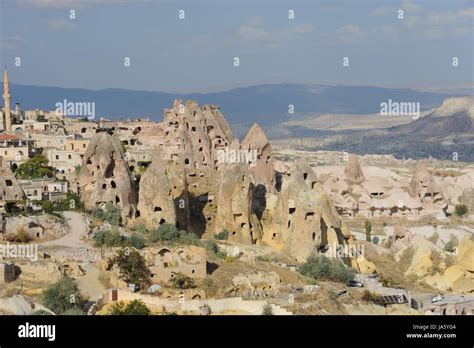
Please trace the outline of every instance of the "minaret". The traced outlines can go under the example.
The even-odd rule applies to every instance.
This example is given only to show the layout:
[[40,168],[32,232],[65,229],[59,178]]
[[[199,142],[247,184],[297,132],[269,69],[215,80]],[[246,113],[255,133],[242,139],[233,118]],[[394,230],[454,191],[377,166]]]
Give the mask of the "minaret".
[[9,84],[8,73],[6,67],[5,67],[3,79],[4,87],[4,91],[3,96],[5,103],[5,131],[10,133],[11,129],[11,110],[10,105],[11,97],[10,93]]

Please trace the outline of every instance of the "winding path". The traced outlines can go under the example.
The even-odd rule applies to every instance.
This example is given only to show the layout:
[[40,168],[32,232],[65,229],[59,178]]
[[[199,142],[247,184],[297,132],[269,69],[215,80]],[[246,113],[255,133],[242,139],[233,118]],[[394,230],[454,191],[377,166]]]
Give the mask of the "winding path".
[[86,222],[82,214],[76,212],[68,211],[64,211],[63,214],[70,228],[70,232],[66,235],[58,239],[39,243],[37,244],[44,247],[47,246],[60,246],[74,248],[84,248],[88,249],[90,247],[80,239],[85,236],[88,230]]

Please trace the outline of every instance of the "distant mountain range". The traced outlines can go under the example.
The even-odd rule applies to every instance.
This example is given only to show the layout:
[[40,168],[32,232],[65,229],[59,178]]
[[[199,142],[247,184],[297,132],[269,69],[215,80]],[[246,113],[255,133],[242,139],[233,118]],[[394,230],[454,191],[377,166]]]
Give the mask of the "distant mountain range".
[[289,105],[294,105],[294,115],[331,113],[362,114],[380,112],[380,103],[389,99],[406,102],[420,102],[422,110],[427,110],[441,105],[444,99],[454,96],[452,94],[423,92],[407,89],[394,89],[359,86],[331,86],[311,84],[299,84],[283,83],[281,84],[269,84],[238,88],[222,92],[181,94],[119,89],[90,90],[84,89],[32,86],[11,84],[12,102],[20,102],[23,109],[35,109],[54,110],[56,102],[61,102],[65,99],[71,102],[95,102],[96,116],[114,119],[123,118],[149,117],[156,120],[162,120],[163,109],[171,107],[174,99],[195,99],[201,104],[212,104],[219,105],[229,123],[244,125],[256,122],[266,126],[289,120]]
[[[409,123],[383,130],[367,130],[347,133],[338,140],[327,143],[323,149],[329,150],[348,151],[360,154],[372,153],[385,154],[393,154],[396,158],[409,157],[414,159],[425,158],[429,156],[439,159],[457,160],[467,162],[474,162],[474,97],[463,97],[461,98],[449,98],[439,107],[424,117]],[[319,150],[323,148],[314,148]]]

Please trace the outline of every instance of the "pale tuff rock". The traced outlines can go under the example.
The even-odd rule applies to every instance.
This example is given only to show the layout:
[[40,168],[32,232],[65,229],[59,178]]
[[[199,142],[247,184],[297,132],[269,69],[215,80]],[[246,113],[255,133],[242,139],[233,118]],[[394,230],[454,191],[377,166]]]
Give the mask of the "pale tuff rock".
[[363,182],[365,178],[360,164],[357,157],[353,155],[350,155],[346,166],[344,172],[345,179],[351,183],[355,184],[359,184]]
[[11,201],[22,200],[24,197],[24,193],[17,181],[10,168],[8,163],[0,156],[0,206],[2,201]]
[[157,155],[150,166],[141,177],[139,193],[139,202],[137,207],[140,217],[140,219],[144,221],[146,226],[151,229],[155,228],[161,224],[168,223],[175,225],[176,221],[176,215],[170,182],[167,175],[167,164]]
[[122,153],[119,143],[115,137],[103,132],[95,135],[92,139],[84,157],[79,178],[80,194],[86,208],[92,210],[99,207],[103,207],[108,201],[121,208],[123,220],[125,220],[134,216],[137,197],[134,184],[127,165]]
[[261,128],[258,124],[254,124],[245,137],[241,144],[241,149],[247,151],[256,151],[257,161],[250,167],[250,171],[256,183],[265,185],[268,191],[272,193],[275,183],[275,176],[273,166],[272,152],[270,142]]
[[193,231],[190,215],[190,204],[189,199],[188,184],[186,176],[186,171],[183,164],[170,161],[167,162],[167,175],[174,204],[176,216],[176,226],[181,229],[184,229],[190,232]]
[[[282,187],[277,200],[273,200],[273,204],[268,204],[264,213],[263,226],[263,241],[277,249],[281,250],[299,261],[303,261],[312,254],[324,249],[327,245],[338,244],[345,244],[350,234],[338,215],[330,199],[321,188],[311,167],[304,161],[297,161],[284,177]],[[266,201],[270,203],[271,199]]]
[[466,293],[472,293],[474,290],[474,242],[466,238],[464,238],[459,244],[456,258],[453,265],[449,267],[441,274],[436,274],[432,276],[427,276],[425,279],[428,284],[442,291],[452,291]]
[[447,209],[447,203],[441,188],[431,174],[427,167],[425,163],[418,163],[415,169],[415,171],[409,187],[409,191],[411,195],[420,199],[422,203],[424,208],[436,208]]
[[42,215],[38,216],[13,216],[6,219],[5,230],[5,239],[15,238],[21,230],[25,233],[29,240],[35,240],[43,238],[47,236],[59,237],[65,235],[67,232],[65,228],[56,217],[49,215]]
[[164,159],[171,159],[176,161],[182,159],[185,166],[190,169],[201,168],[210,168],[214,169],[222,165],[217,162],[217,152],[224,149],[232,142],[234,138],[229,126],[217,106],[205,105],[202,111],[199,107],[196,101],[188,101],[184,104],[179,100],[175,100],[173,109],[169,109],[165,110],[163,125],[163,136],[164,140],[162,148]]
[[232,278],[233,287],[227,291],[234,296],[240,296],[245,299],[253,299],[279,296],[279,285],[281,281],[277,273],[275,272],[258,272],[256,273],[240,274]]
[[215,225],[215,232],[216,234],[227,228],[229,232],[229,240],[245,244],[255,244],[261,240],[261,230],[260,223],[252,210],[252,195],[254,186],[251,181],[247,165],[238,163],[234,163],[227,166],[223,173],[217,198],[217,211]]

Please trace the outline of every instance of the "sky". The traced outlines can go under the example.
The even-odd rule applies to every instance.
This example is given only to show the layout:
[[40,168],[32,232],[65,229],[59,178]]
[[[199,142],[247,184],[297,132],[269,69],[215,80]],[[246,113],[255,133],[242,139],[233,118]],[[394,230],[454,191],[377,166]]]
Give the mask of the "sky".
[[[210,92],[257,84],[287,82],[344,85],[357,85],[433,89],[472,88],[474,79],[474,2],[470,0],[383,1],[369,0],[275,1],[263,0],[175,1],[153,0],[0,0],[0,64],[8,66],[11,82],[18,84],[96,89],[117,88],[171,92]],[[343,66],[344,57],[349,58],[349,66]],[[453,57],[458,59],[458,67],[453,67]],[[239,57],[239,66],[234,66],[235,57]],[[130,58],[130,66],[125,66],[126,57]],[[75,18],[70,18],[71,10],[75,10]],[[403,19],[399,19],[399,10],[403,10]],[[180,10],[184,10],[184,19],[180,18]],[[294,11],[294,18],[290,18],[290,11]]]

